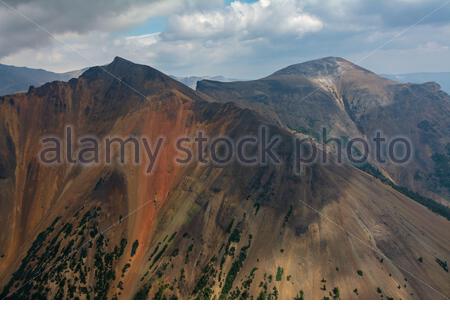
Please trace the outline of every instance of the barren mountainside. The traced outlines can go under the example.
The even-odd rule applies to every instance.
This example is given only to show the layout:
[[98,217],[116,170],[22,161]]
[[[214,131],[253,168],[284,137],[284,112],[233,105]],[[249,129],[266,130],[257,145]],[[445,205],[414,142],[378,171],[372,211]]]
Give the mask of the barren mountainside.
[[[450,222],[371,176],[351,166],[314,164],[299,175],[294,174],[292,128],[318,128],[315,121],[328,125],[337,133],[351,136],[368,134],[381,109],[389,116],[427,119],[434,131],[426,131],[433,143],[425,147],[439,153],[447,137],[449,120],[444,113],[436,120],[434,113],[447,111],[449,97],[431,85],[406,86],[383,80],[360,68],[348,72],[356,78],[364,74],[369,80],[354,81],[360,86],[355,88],[335,70],[335,63],[348,65],[339,59],[316,72],[316,67],[307,68],[299,74],[289,69],[258,81],[226,84],[203,81],[198,89],[221,102],[206,101],[196,92],[152,68],[116,58],[110,65],[92,68],[68,82],[53,82],[27,92],[0,98],[0,297],[8,299],[28,298],[137,299],[392,299],[445,299],[450,295],[450,284],[447,262],[450,258]],[[62,136],[67,125],[73,126],[77,135],[116,136],[142,135],[154,139],[162,135],[167,138],[153,174],[146,174],[144,165],[125,164],[82,166],[74,165],[44,166],[36,159],[40,148],[39,138],[46,135]],[[173,143],[177,137],[203,131],[212,136],[222,134],[234,138],[257,133],[262,124],[268,126],[270,134],[282,137],[277,149],[283,162],[280,166],[271,164],[249,167],[233,162],[225,166],[204,165],[197,162],[184,166],[175,165]],[[321,89],[299,105],[294,102],[317,88]],[[423,156],[422,170],[429,170],[428,158]],[[399,103],[414,98],[421,103],[406,105]],[[423,130],[416,128],[417,139],[425,138]],[[371,97],[374,105],[363,103]],[[430,103],[431,111],[421,110]],[[399,121],[396,127],[401,129],[404,121]],[[410,115],[400,108],[411,110]]]
[[450,96],[441,90],[437,83],[412,84],[404,84],[385,79],[342,58],[329,57],[287,67],[265,78],[253,81],[224,83],[205,80],[198,83],[197,90],[215,100],[224,102],[233,101],[242,106],[254,110],[276,123],[295,132],[303,133],[319,140],[324,127],[328,129],[329,136],[338,138],[344,141],[357,137],[362,137],[372,142],[378,130],[386,137],[406,136],[413,144],[413,158],[406,165],[396,166],[389,162],[383,163],[373,163],[388,179],[405,188],[436,200],[448,206],[450,198],[450,166]]

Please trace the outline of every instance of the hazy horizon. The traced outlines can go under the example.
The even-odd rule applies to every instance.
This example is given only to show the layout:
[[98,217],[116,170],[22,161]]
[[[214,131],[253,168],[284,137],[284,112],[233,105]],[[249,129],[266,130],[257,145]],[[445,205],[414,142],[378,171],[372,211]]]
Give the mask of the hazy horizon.
[[[172,76],[180,78],[197,77],[201,78],[210,77],[222,77],[235,80],[242,81],[252,80],[258,78],[237,78],[232,75],[218,74],[171,74],[156,66],[143,63],[142,64],[150,66],[160,71]],[[41,70],[61,74],[74,72],[91,68],[91,67],[98,66],[106,65],[112,62],[112,60],[101,64],[95,65],[91,65],[83,67],[79,69],[73,69],[60,71],[42,68],[40,67],[31,67],[28,65],[13,65],[0,62],[1,66],[2,65],[13,67],[24,68],[28,68],[37,70]],[[450,73],[450,71],[416,71],[404,73],[384,73],[378,72],[374,70],[368,69],[382,76],[388,76],[392,75],[399,76],[407,75],[434,74],[445,74]],[[286,65],[279,67],[281,68],[272,71],[267,74],[260,76],[262,77],[266,76],[273,72],[290,65]],[[298,64],[310,61],[312,60],[306,60],[293,64]],[[325,57],[319,57],[316,59],[311,59],[314,60],[321,59]]]

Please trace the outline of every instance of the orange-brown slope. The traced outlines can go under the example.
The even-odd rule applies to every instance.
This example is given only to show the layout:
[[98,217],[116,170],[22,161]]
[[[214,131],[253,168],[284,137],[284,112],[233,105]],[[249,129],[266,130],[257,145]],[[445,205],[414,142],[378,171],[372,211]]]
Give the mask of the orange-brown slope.
[[[8,144],[1,162],[5,172],[1,186],[5,199],[1,202],[3,231],[1,242],[2,261],[0,274],[3,281],[9,276],[11,267],[16,267],[21,258],[17,253],[27,248],[37,232],[42,231],[58,216],[72,215],[82,207],[102,185],[102,181],[111,176],[121,178],[115,182],[121,191],[122,202],[108,205],[113,190],[109,187],[100,194],[105,198],[97,199],[110,207],[109,217],[106,222],[112,223],[121,215],[134,210],[147,199],[157,198],[163,201],[177,177],[177,168],[166,162],[175,157],[171,148],[163,148],[160,159],[160,167],[150,176],[145,175],[145,168],[130,166],[117,168],[100,165],[85,167],[63,165],[50,167],[43,166],[36,159],[41,147],[39,138],[52,134],[62,137],[66,126],[72,126],[77,135],[118,136],[143,135],[153,142],[160,135],[165,134],[168,146],[179,135],[189,132],[190,120],[195,94],[189,89],[148,67],[140,67],[118,58],[106,68],[91,68],[80,79],[67,83],[55,82],[21,95],[4,97],[1,109],[3,122],[2,126],[6,139],[1,141]],[[125,231],[134,234],[139,233],[138,239],[149,237],[156,209],[152,204],[144,207],[144,218],[137,221],[131,220]],[[127,73],[133,71],[133,78],[127,79]],[[122,77],[121,81],[113,77]]]

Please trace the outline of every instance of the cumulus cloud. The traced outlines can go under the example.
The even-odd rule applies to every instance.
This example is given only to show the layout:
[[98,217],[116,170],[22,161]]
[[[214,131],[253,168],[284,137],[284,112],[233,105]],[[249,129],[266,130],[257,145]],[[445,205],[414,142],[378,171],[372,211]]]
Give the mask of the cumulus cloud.
[[163,35],[168,39],[185,39],[239,37],[247,39],[253,39],[261,37],[288,36],[300,37],[306,33],[318,31],[323,27],[322,21],[318,18],[305,12],[300,5],[300,2],[295,0],[261,0],[254,3],[244,3],[237,1],[233,2],[228,6],[221,10],[196,12],[180,15],[176,15],[170,18],[168,30]]

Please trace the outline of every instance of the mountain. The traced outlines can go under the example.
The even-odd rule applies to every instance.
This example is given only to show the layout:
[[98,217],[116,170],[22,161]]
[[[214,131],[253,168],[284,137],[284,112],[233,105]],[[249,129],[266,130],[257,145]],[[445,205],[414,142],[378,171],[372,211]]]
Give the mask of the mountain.
[[[304,299],[441,299],[449,296],[448,268],[450,237],[450,222],[367,174],[351,166],[334,164],[309,166],[299,175],[294,173],[293,132],[274,124],[259,113],[234,103],[209,102],[194,91],[155,69],[117,58],[107,66],[90,68],[79,77],[68,82],[53,82],[27,92],[0,98],[0,289],[0,297],[7,299],[130,299],[195,299]],[[154,141],[162,136],[166,137],[155,171],[147,175],[146,164],[112,162],[86,166],[68,163],[52,166],[43,165],[37,158],[41,145],[39,137],[61,137],[70,125],[79,137],[86,135],[102,138],[142,136]],[[177,138],[203,132],[208,136],[224,135],[234,139],[258,134],[262,125],[267,127],[269,138],[279,137],[278,152],[282,162],[249,166],[233,161],[225,165],[205,164],[196,159],[186,166],[176,165],[174,144]],[[274,86],[284,72],[265,81]],[[250,155],[258,151],[250,148]]]
[[231,101],[257,112],[274,123],[290,130],[308,135],[320,140],[323,126],[328,130],[329,137],[336,137],[344,142],[356,138],[362,138],[370,142],[376,136],[376,132],[381,131],[384,137],[408,136],[414,149],[412,160],[402,165],[395,165],[391,162],[380,163],[371,157],[365,167],[385,181],[403,188],[405,193],[418,197],[426,196],[448,206],[450,198],[449,170],[450,164],[450,96],[439,88],[438,84],[431,82],[422,84],[400,83],[383,78],[342,58],[329,57],[287,67],[265,78],[253,81],[224,83],[204,80],[198,83],[197,90],[215,100],[224,102]]
[[170,76],[173,78],[178,81],[195,90],[197,85],[197,82],[203,80],[208,80],[226,82],[237,81],[237,79],[232,79],[224,77],[225,76],[217,76],[192,76],[184,77]]
[[14,93],[27,91],[30,86],[39,86],[52,81],[67,81],[80,75],[84,70],[73,71],[65,73],[55,73],[40,69],[35,69],[24,67],[18,67],[0,64],[0,96]]
[[435,82],[439,84],[443,90],[450,94],[450,72],[423,72],[421,73],[395,74],[387,74],[382,76],[392,80],[393,80],[405,83],[416,83]]

